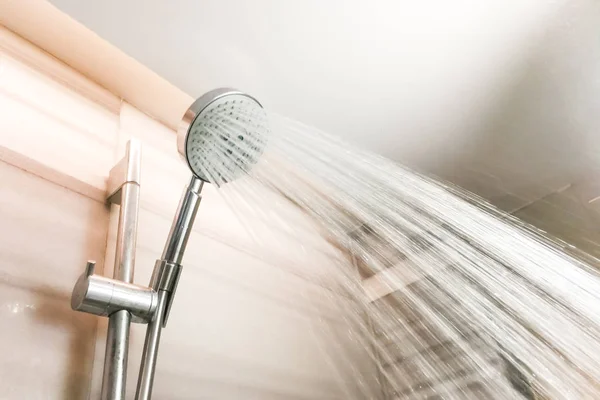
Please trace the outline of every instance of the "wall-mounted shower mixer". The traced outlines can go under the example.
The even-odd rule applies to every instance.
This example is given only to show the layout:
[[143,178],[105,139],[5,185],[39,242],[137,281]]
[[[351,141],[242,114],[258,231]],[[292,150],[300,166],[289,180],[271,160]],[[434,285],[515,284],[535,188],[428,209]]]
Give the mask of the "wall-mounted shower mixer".
[[127,154],[109,173],[107,202],[120,205],[114,273],[112,279],[94,274],[95,262],[89,261],[73,290],[71,304],[74,310],[109,317],[101,396],[101,400],[124,400],[126,393],[127,364],[130,322],[148,323],[135,400],[150,400],[162,328],[166,326],[181,272],[184,253],[201,199],[200,193],[204,182],[211,182],[219,185],[237,178],[250,170],[266,146],[266,118],[259,102],[250,96],[234,89],[216,89],[197,99],[185,113],[178,134],[178,148],[194,175],[183,194],[160,259],[156,261],[151,281],[148,287],[133,284],[140,186],[141,146],[137,140],[131,140],[127,146]]

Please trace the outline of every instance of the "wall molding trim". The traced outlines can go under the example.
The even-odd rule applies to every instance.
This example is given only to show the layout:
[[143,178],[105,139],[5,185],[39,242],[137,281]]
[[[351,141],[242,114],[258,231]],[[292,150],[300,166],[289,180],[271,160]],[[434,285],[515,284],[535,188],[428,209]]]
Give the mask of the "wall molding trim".
[[51,78],[63,85],[116,113],[119,112],[121,102],[120,98],[101,86],[96,84],[61,61],[13,32],[0,25],[0,52],[5,54],[21,62]]
[[[176,130],[182,115],[194,99],[148,68],[103,39],[81,24],[46,1],[42,0],[5,0],[0,3],[0,25],[5,26],[0,35],[0,48],[9,50],[20,59],[31,60],[32,44],[76,71],[117,97],[126,101],[173,130]],[[7,30],[19,36],[21,40],[10,38]],[[56,67],[45,61],[44,67],[51,70]],[[109,107],[115,106],[110,100],[104,99]],[[28,47],[25,42],[30,42]]]

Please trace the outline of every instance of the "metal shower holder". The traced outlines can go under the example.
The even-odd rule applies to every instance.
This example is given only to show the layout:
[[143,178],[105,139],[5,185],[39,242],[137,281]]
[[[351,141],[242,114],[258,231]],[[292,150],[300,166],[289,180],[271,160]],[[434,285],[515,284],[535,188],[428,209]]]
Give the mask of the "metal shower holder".
[[[178,133],[178,149],[192,171],[193,175],[183,194],[173,221],[161,258],[156,261],[149,287],[135,285],[133,281],[139,208],[141,160],[141,143],[134,139],[128,141],[126,155],[110,172],[107,193],[108,203],[120,205],[113,279],[94,274],[95,262],[89,260],[84,272],[73,288],[71,303],[73,310],[109,317],[101,396],[101,400],[124,400],[126,395],[126,384],[130,323],[148,323],[135,398],[137,400],[151,400],[153,383],[162,328],[166,327],[182,268],[182,260],[201,199],[201,191],[204,183],[217,179],[216,184],[228,182],[248,172],[256,162],[256,156],[261,154],[265,145],[264,131],[257,122],[262,122],[265,116],[260,103],[252,97],[235,89],[221,88],[206,93],[192,104],[183,117]],[[217,160],[228,154],[233,157],[234,151],[243,153],[241,159],[238,155],[224,174],[204,174],[203,170],[209,166],[200,163],[213,158]],[[226,135],[230,126],[223,123],[234,111],[240,115],[235,121],[254,127],[228,139]],[[244,151],[243,140],[252,142],[252,151]],[[219,126],[224,131],[216,135],[212,130]]]
[[124,400],[126,396],[126,385],[130,326],[131,322],[148,324],[147,331],[135,400],[150,400],[161,330],[165,327],[181,271],[181,261],[201,198],[202,181],[194,177],[184,193],[161,259],[156,261],[149,287],[133,284],[139,206],[141,159],[141,143],[134,138],[128,142],[125,157],[115,165],[110,172],[107,187],[107,203],[120,205],[114,272],[111,278],[95,274],[95,261],[88,261],[83,273],[77,281],[72,291],[71,306],[73,310],[109,318],[101,393],[101,400]]

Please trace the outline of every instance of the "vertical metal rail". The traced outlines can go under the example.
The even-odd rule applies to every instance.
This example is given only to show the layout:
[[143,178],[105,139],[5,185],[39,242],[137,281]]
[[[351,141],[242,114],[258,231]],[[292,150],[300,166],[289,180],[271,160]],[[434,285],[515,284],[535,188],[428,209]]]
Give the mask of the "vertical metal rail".
[[[127,283],[132,283],[134,275],[135,255],[139,207],[141,164],[141,144],[136,139],[128,141],[126,155],[110,172],[108,184],[108,201],[112,204],[120,204],[116,251],[113,279]],[[129,339],[129,332],[132,316],[128,310],[119,310],[109,316],[101,395],[101,400],[125,400]]]

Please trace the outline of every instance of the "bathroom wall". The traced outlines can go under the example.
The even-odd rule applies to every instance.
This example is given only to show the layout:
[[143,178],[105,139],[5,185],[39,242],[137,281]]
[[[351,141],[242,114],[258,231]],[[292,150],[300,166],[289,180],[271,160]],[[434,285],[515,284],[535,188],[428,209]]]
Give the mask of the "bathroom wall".
[[600,255],[600,233],[598,229],[600,222],[600,203],[598,202],[600,190],[600,185],[596,179],[578,181],[566,186],[555,192],[548,195],[517,210],[513,214],[520,219],[529,223],[555,238],[563,241],[574,248],[569,249],[576,253],[583,252],[595,258],[587,260],[593,265],[600,266],[598,262]]
[[[67,88],[24,61],[32,55],[31,62],[43,67],[41,61],[53,60],[5,30],[0,31],[3,46],[0,51],[0,310],[2,321],[0,334],[0,399],[86,399],[90,386],[98,318],[71,311],[69,301],[71,287],[88,259],[94,259],[103,266],[110,211],[104,206],[99,189],[104,183],[105,170],[112,165],[119,125],[118,108],[109,109]],[[64,77],[76,75],[63,65],[52,63]]]
[[[175,152],[175,133],[11,32],[0,27],[0,315],[4,322],[0,331],[0,399],[98,399],[103,358],[106,320],[69,310],[70,290],[88,259],[95,259],[107,275],[111,274],[118,207],[108,208],[104,201],[105,180],[112,165],[122,156],[128,138],[135,137],[143,142],[143,161],[138,245],[136,256],[136,283],[147,284],[154,261],[160,254],[181,192],[190,174]],[[185,267],[167,329],[163,333],[155,386],[155,399],[227,398],[274,399],[353,398],[357,393],[357,371],[368,377],[372,367],[347,334],[346,312],[351,304],[335,286],[328,272],[338,254],[321,242],[301,249],[296,240],[270,231],[267,223],[259,226],[262,240],[255,242],[213,188],[207,186],[184,262]],[[145,326],[135,325],[132,330],[128,399],[133,397]],[[290,211],[290,220],[298,226],[301,237],[315,239],[309,223]]]

